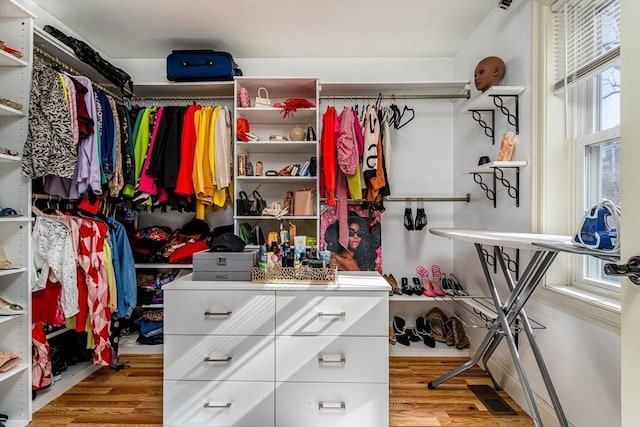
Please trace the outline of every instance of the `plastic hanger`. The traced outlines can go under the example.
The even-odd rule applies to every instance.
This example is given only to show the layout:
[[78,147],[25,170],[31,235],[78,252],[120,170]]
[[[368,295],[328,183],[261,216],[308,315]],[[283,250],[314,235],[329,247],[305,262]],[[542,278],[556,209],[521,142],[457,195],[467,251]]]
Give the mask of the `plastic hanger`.
[[[396,129],[399,129],[405,126],[412,121],[415,117],[415,110],[412,108],[408,107],[405,105],[401,114],[398,126],[397,125]],[[404,123],[401,123],[407,111],[411,112],[411,117],[407,119]]]

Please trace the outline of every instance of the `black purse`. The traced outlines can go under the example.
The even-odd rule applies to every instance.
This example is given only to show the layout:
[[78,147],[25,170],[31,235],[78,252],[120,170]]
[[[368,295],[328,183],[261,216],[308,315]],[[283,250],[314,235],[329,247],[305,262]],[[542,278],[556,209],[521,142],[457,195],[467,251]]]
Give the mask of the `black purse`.
[[267,204],[258,191],[254,190],[252,193],[253,199],[251,202],[250,215],[257,216],[261,216],[263,211]]
[[248,197],[247,193],[243,191],[240,191],[237,198],[236,203],[236,210],[238,216],[245,216],[250,215],[250,211],[252,207],[251,205],[252,201]]

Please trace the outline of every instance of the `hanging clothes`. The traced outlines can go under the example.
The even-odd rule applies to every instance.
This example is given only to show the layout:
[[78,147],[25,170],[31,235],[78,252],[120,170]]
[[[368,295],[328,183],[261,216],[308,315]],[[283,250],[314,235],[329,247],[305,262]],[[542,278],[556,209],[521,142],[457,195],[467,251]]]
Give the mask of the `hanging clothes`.
[[181,161],[176,184],[175,193],[184,196],[190,196],[194,194],[194,190],[192,176],[196,143],[195,112],[203,108],[199,105],[190,105],[186,110],[184,115],[181,139]]
[[323,115],[323,126],[320,144],[321,159],[322,163],[321,178],[321,192],[326,193],[327,205],[335,207],[337,204],[335,197],[336,181],[336,165],[335,130],[336,112],[335,107],[329,106]]
[[78,157],[73,139],[70,117],[68,111],[63,88],[57,73],[40,61],[33,61],[32,82],[29,105],[28,134],[24,144],[22,164],[21,168],[24,175],[33,179],[50,175],[68,178],[72,177],[78,161]]

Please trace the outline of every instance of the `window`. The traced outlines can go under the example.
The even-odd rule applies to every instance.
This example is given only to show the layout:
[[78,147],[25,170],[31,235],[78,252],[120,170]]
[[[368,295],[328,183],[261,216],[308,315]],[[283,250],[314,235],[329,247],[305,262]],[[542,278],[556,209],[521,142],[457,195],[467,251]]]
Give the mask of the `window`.
[[[619,138],[620,110],[620,68],[618,63],[620,39],[620,0],[568,0],[555,2],[554,37],[556,75],[555,96],[564,97],[565,111],[566,139],[573,153],[574,186],[568,193],[575,202],[575,217],[572,232],[577,228],[583,212],[605,197],[620,206],[620,142]],[[603,274],[603,262],[592,257],[578,257],[575,262],[572,285],[594,292],[619,292],[620,286],[619,280]]]

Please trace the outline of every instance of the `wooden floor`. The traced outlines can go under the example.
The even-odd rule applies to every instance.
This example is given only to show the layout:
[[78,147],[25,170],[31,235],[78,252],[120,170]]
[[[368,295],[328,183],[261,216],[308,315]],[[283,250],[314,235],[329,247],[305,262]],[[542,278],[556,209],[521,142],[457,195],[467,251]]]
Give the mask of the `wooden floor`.
[[[120,361],[128,361],[130,367],[117,372],[108,368],[102,368],[35,413],[30,426],[44,427],[49,426],[162,426],[162,355],[122,355]],[[436,358],[392,357],[390,361],[390,427],[410,426],[507,427],[533,426],[532,420],[503,392],[499,393],[518,414],[514,416],[492,416],[468,388],[466,384],[490,384],[487,378],[479,374],[455,378],[433,390],[428,390],[425,383],[464,362],[463,358]]]

